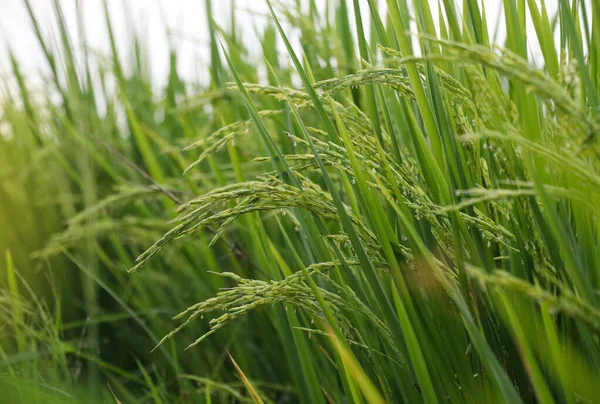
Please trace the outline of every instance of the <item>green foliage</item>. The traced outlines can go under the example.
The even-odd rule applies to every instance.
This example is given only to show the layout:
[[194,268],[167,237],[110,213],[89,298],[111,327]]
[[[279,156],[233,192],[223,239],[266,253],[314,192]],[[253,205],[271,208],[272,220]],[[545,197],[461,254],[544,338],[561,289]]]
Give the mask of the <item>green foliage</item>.
[[[0,290],[0,391],[14,402],[276,402],[333,403],[598,402],[600,370],[600,194],[598,97],[600,12],[595,2],[560,0],[558,16],[549,16],[546,2],[505,0],[502,5],[508,34],[504,45],[495,44],[486,21],[486,2],[445,0],[436,2],[388,0],[385,9],[376,1],[326,1],[323,13],[314,2],[269,2],[269,22],[259,36],[264,54],[252,57],[237,30],[225,31],[212,18],[211,0],[205,0],[210,34],[210,82],[200,87],[186,84],[177,73],[177,52],[172,48],[169,81],[163,89],[153,86],[145,68],[143,38],[133,37],[132,66],[123,63],[106,6],[105,13],[111,52],[105,59],[73,46],[58,0],[54,3],[58,37],[43,33],[29,0],[23,0],[51,74],[39,94],[33,91],[16,58],[11,56],[13,86],[4,85],[0,129],[0,266],[6,287]],[[528,50],[532,44],[542,49],[536,61]],[[534,31],[528,32],[526,15],[532,19]]]

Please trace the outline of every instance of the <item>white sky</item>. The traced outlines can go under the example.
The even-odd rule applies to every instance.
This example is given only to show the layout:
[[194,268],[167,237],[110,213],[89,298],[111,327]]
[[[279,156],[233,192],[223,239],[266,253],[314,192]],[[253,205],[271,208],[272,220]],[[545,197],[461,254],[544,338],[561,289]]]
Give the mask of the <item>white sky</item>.
[[[129,39],[133,28],[141,33],[150,51],[150,62],[153,80],[163,82],[168,71],[168,45],[165,24],[179,34],[176,42],[179,58],[178,69],[180,74],[187,79],[204,81],[208,72],[202,66],[202,60],[208,59],[207,42],[208,33],[203,0],[107,0],[118,44],[123,55],[130,55],[126,47],[131,43]],[[41,71],[45,73],[43,56],[33,32],[22,0],[0,0],[0,76],[5,77],[9,76],[10,68],[7,53],[9,46],[16,55],[26,75],[31,79],[39,78]],[[108,52],[108,41],[106,33],[102,0],[79,0],[83,7],[83,19],[89,44],[92,48]],[[253,26],[262,27],[266,18],[250,14],[247,10],[267,16],[267,9],[265,0],[236,0],[239,30],[247,30],[250,34],[254,30]],[[30,0],[45,32],[56,32],[56,23],[53,17],[53,0]],[[75,0],[60,0],[72,38],[77,38]],[[229,12],[231,0],[212,0],[217,22],[224,27],[229,27]],[[490,29],[497,23],[500,0],[479,0],[485,2]],[[246,42],[251,49],[258,51],[259,44],[248,34]],[[546,1],[551,16],[555,12],[558,0]],[[437,12],[437,0],[430,0],[432,4],[432,11]],[[363,13],[367,12],[366,0],[361,0]],[[128,19],[125,9],[129,9],[132,18]],[[325,0],[317,0],[317,4],[323,5]]]

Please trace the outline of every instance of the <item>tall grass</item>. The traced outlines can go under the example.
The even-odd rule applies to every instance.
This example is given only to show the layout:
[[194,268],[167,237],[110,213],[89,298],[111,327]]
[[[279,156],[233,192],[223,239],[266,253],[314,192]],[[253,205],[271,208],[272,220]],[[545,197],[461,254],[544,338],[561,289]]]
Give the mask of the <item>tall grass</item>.
[[[600,7],[594,2],[559,0],[558,15],[549,15],[547,1],[504,0],[502,11],[507,34],[504,44],[494,44],[485,1],[422,1],[326,1],[323,9],[314,2],[269,2],[268,25],[258,34],[264,54],[252,56],[239,29],[224,30],[213,20],[211,0],[206,0],[206,25],[210,31],[209,84],[191,87],[178,75],[175,47],[170,53],[171,69],[166,87],[156,89],[148,75],[144,38],[132,37],[132,63],[123,62],[107,7],[104,11],[111,54],[100,57],[86,47],[85,30],[80,29],[76,48],[59,3],[55,1],[56,37],[42,31],[31,2],[23,0],[51,74],[40,95],[33,93],[17,59],[11,56],[14,87],[4,86],[0,143],[0,237],[6,286],[0,297],[3,326],[0,337],[1,385],[15,401],[228,402],[382,403],[449,402],[599,402],[600,355],[600,299],[598,119]],[[540,48],[541,56],[532,56],[530,48]],[[233,6],[232,27],[238,19]]]

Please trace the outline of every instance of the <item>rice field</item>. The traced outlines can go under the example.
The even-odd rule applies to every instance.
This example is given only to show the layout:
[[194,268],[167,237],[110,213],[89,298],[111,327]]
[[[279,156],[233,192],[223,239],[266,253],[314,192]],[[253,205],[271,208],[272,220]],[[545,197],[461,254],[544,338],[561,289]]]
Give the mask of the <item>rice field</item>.
[[[266,0],[265,27],[255,28],[258,53],[249,51],[248,30],[254,29],[233,3],[227,28],[213,19],[216,2],[205,0],[202,21],[208,31],[206,80],[191,81],[179,75],[177,46],[172,42],[167,82],[158,85],[150,74],[152,45],[141,35],[132,35],[127,44],[116,40],[114,22],[106,2],[102,14],[110,51],[102,54],[89,47],[81,18],[76,31],[68,28],[63,3],[54,0],[51,16],[59,30],[51,35],[35,10],[36,0],[22,0],[49,75],[34,87],[15,53],[5,55],[12,68],[0,91],[0,402],[15,403],[600,403],[600,145],[600,3],[592,0],[503,0],[498,18],[507,35],[499,36],[487,17],[499,13],[484,0],[351,0]],[[74,1],[78,17],[84,2]]]

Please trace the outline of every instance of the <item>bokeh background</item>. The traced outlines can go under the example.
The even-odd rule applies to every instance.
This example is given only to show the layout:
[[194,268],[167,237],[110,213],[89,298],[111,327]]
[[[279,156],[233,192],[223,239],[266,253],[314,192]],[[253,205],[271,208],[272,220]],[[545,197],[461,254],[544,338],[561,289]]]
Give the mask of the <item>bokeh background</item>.
[[[127,46],[133,32],[139,33],[151,48],[150,63],[153,80],[158,84],[165,82],[169,69],[169,39],[178,53],[178,72],[186,80],[208,81],[207,61],[209,57],[208,31],[204,1],[194,0],[106,0],[113,24],[117,43],[122,45],[120,50],[124,56],[128,54]],[[34,80],[39,80],[41,75],[48,73],[40,50],[33,32],[22,0],[2,0],[2,11],[0,15],[0,71],[5,77],[10,68],[6,55],[9,46],[21,62],[23,70]],[[243,41],[250,52],[259,53],[260,49],[256,34],[264,29],[267,8],[264,0],[220,0],[213,3],[215,21],[226,29],[230,24],[229,17],[232,3],[237,7],[239,28],[245,32]],[[103,0],[79,0],[89,46],[97,51],[107,53],[109,45],[107,39],[103,7]],[[485,0],[486,10],[491,10],[487,16],[488,24],[499,44],[507,36],[503,24],[504,18],[501,0]],[[57,32],[56,21],[52,18],[53,0],[31,0],[36,15],[45,23],[43,28],[48,33]],[[66,22],[75,41],[79,35],[76,28],[77,15],[76,0],[57,0],[64,11]],[[550,0],[545,3],[549,13],[553,15],[558,7],[558,0]],[[540,54],[536,43],[532,43],[530,50],[535,57]],[[438,13],[437,1],[431,1],[433,17]],[[315,0],[317,7],[324,8],[324,0]],[[361,0],[361,7],[367,10],[366,0]],[[385,1],[379,1],[381,9],[385,9]],[[528,31],[533,28],[528,18]]]

